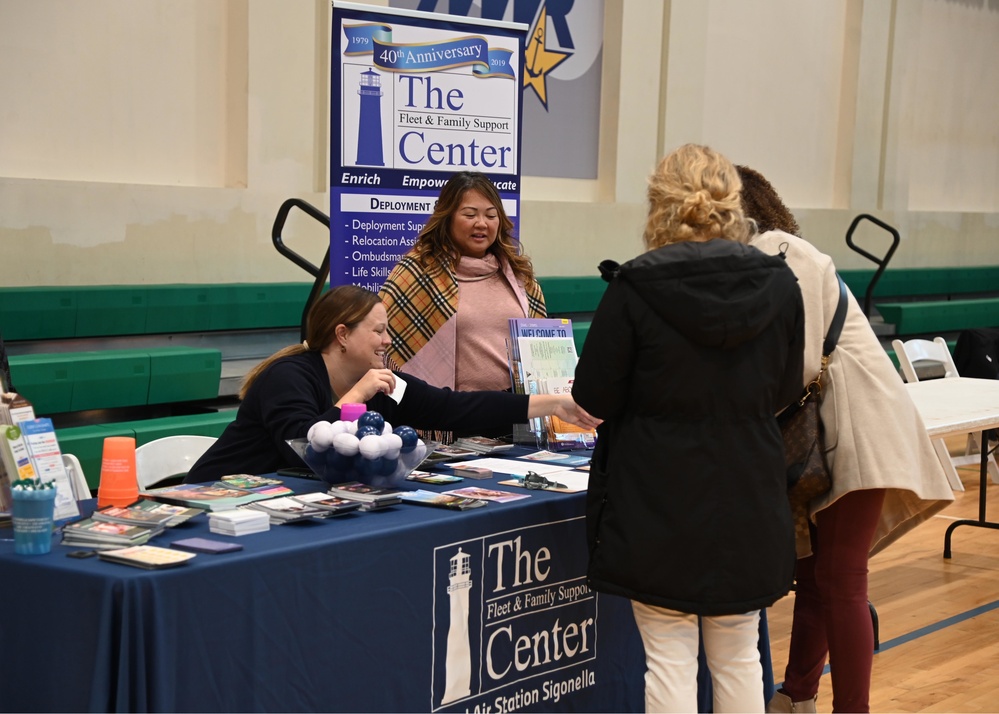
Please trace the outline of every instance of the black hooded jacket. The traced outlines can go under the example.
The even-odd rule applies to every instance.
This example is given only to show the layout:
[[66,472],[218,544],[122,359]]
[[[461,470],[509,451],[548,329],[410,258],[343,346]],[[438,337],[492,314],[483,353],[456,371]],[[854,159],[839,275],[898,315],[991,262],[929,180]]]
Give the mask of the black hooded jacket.
[[804,316],[801,294],[793,274],[781,259],[742,244],[720,239],[667,245],[626,262],[609,285],[592,321],[575,373],[573,397],[588,412],[603,419],[592,463],[587,505],[590,587],[653,605],[701,615],[738,614],[768,606],[790,590],[796,553],[786,490],[783,445],[774,415],[801,392]]

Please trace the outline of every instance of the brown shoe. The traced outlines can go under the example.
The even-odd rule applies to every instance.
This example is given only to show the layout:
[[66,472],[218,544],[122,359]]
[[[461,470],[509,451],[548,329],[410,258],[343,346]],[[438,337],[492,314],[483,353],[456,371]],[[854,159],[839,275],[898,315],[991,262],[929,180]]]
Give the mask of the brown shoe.
[[789,696],[779,689],[768,703],[765,710],[769,714],[789,714],[794,713],[815,714],[817,710],[816,706],[817,696],[807,700],[797,702],[793,702]]

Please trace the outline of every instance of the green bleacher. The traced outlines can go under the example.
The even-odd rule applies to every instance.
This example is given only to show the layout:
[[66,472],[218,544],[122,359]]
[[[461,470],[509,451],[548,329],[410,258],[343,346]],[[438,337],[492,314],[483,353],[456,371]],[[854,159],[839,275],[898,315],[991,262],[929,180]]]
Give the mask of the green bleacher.
[[[876,284],[872,295],[874,306],[885,322],[893,326],[897,336],[929,335],[971,329],[999,326],[999,265],[982,266],[917,268],[888,268]],[[858,300],[863,304],[867,289],[875,271],[871,270],[841,270],[840,274]]]
[[221,373],[221,352],[215,349],[179,347],[43,353],[10,356],[12,378],[21,393],[29,395],[37,413],[45,414],[216,399]]
[[[199,333],[298,328],[312,285],[307,283],[243,283],[239,284],[122,286],[67,286],[0,288],[0,330],[9,348],[18,343],[31,343],[31,352],[9,356],[13,383],[33,404],[39,416],[57,416],[57,436],[64,451],[77,455],[92,488],[97,486],[104,437],[109,436],[134,436],[139,445],[159,437],[181,434],[218,436],[235,415],[234,409],[59,428],[59,417],[81,412],[174,405],[184,412],[187,405],[218,399],[223,352],[210,347],[164,346],[92,350],[93,339],[116,338],[118,343],[129,338]],[[79,340],[89,348],[83,351],[65,347]]]
[[247,283],[243,284],[120,286],[68,286],[0,288],[0,326],[6,342],[97,337],[173,334],[177,333],[280,328],[299,325],[311,285],[300,283]]

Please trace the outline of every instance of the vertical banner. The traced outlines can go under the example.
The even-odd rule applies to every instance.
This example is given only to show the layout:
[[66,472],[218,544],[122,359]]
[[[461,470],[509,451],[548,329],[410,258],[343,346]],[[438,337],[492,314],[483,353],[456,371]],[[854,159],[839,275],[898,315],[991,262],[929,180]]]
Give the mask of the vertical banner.
[[484,172],[495,184],[516,232],[519,226],[521,106],[520,77],[527,26],[513,23],[469,20],[443,15],[333,2],[331,34],[330,246],[330,286],[352,283],[376,292],[396,262],[411,247],[433,209],[440,190],[455,171]]

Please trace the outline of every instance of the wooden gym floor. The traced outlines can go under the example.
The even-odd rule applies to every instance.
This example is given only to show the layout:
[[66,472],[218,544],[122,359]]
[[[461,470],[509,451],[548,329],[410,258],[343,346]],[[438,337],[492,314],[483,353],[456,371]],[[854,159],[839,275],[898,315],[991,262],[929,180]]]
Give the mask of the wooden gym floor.
[[[999,530],[961,526],[952,534],[952,559],[942,558],[945,529],[956,519],[978,518],[979,478],[977,467],[957,469],[967,490],[955,493],[955,503],[870,560],[869,597],[877,610],[880,628],[880,649],[875,652],[870,703],[872,712],[999,712]],[[784,675],[794,594],[776,603],[768,612],[774,672],[779,684]],[[828,666],[819,686],[818,712],[830,712],[833,704]],[[999,522],[999,484],[988,483],[987,518]],[[952,450],[963,446],[963,440],[947,440]]]

